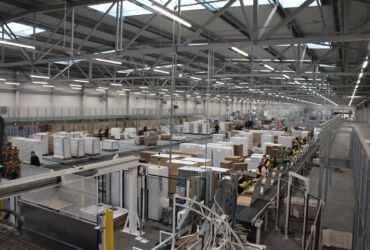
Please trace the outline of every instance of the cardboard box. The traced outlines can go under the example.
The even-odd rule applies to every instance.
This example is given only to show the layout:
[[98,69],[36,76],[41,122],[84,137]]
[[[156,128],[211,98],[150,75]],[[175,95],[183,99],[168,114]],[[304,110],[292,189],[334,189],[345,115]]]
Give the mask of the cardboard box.
[[228,160],[224,160],[220,162],[220,167],[223,168],[232,169],[233,167],[233,162]]
[[245,162],[236,162],[234,163],[233,164],[233,171],[247,171],[248,169],[248,164]]
[[140,154],[140,159],[148,163],[150,162],[150,156],[153,155],[157,154],[159,152],[148,150],[143,150],[145,151],[141,151]]
[[243,157],[243,144],[235,144],[233,145],[234,149],[234,156],[239,156]]
[[243,162],[244,160],[244,158],[240,156],[229,156],[225,157],[225,160],[232,161],[233,163],[238,162]]
[[[151,164],[158,165],[158,164],[162,166],[168,166],[167,161],[169,161],[169,159],[170,155],[168,154],[162,154],[164,153],[158,154],[159,153],[152,155],[151,154],[149,163]],[[172,160],[176,159],[180,159],[184,157],[181,156],[176,154],[172,154]]]
[[261,138],[263,133],[261,132],[253,132],[253,145],[260,145],[261,143]]
[[178,169],[185,166],[192,166],[196,167],[199,165],[197,165],[198,163],[197,162],[185,161],[181,159],[180,160],[174,159],[171,162],[171,166],[169,161],[166,162],[166,165],[169,166],[169,175],[176,176],[178,176]]
[[184,161],[195,162],[197,167],[204,166],[212,166],[212,162],[211,159],[198,158],[194,157],[188,157],[181,159]]
[[200,157],[204,154],[198,152],[190,151],[182,150],[178,150],[172,149],[172,153],[174,154],[183,155],[187,157]]
[[161,140],[171,140],[171,135],[169,134],[162,134],[161,136]]

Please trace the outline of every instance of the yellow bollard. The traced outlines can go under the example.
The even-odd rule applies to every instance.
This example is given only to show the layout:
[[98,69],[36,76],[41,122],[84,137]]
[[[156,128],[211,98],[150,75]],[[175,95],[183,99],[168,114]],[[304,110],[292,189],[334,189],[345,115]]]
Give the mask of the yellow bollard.
[[113,216],[113,212],[111,209],[107,209],[105,213],[105,240],[106,250],[114,250],[114,235]]

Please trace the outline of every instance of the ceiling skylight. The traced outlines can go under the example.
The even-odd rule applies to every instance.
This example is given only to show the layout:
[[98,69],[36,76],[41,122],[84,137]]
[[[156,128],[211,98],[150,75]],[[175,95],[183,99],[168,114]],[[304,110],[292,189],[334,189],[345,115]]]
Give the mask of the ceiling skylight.
[[314,43],[307,43],[306,46],[310,49],[330,49],[331,47],[331,43],[325,42],[323,43],[318,44]]
[[[284,7],[282,8],[296,8],[298,7],[306,1],[304,0],[279,0],[280,4]],[[313,1],[310,5],[310,7],[317,6],[317,1]]]
[[[11,22],[7,24],[11,30],[16,36],[23,37],[31,36],[33,33],[33,26],[26,25],[14,22]],[[45,31],[44,29],[38,28],[36,26],[35,33],[40,33]],[[6,39],[10,39],[6,33],[4,37]],[[0,26],[0,34],[2,33],[2,29]],[[9,31],[6,29],[5,27],[5,31]]]
[[[141,7],[135,4],[125,0],[125,4],[123,6],[123,16],[134,16],[141,15],[152,14],[152,12]],[[181,0],[181,11],[198,10],[205,9],[202,5],[195,0]],[[99,12],[104,13],[110,8],[111,3],[103,3],[105,4],[90,5],[89,8],[93,9]],[[206,4],[212,8],[217,9],[221,8],[229,1],[217,1],[219,2],[208,3]],[[178,1],[172,0],[167,6],[168,9],[173,10]],[[109,11],[109,15],[116,17],[116,5]],[[139,0],[137,1],[143,4],[143,5],[150,6],[152,5],[150,1],[146,0]],[[244,0],[244,6],[253,6],[253,0]],[[268,0],[259,0],[259,5],[265,5],[269,4]],[[159,4],[163,5],[167,2],[164,0],[152,0]],[[231,7],[240,7],[240,2],[236,1]]]

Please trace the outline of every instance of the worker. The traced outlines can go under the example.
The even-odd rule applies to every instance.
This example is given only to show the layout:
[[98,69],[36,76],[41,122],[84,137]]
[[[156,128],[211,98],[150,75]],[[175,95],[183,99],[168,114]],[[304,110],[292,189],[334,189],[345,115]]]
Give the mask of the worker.
[[216,123],[214,127],[215,133],[216,134],[218,134],[220,129],[220,127],[218,123]]
[[105,137],[108,139],[110,132],[110,130],[108,126],[107,126],[105,130]]
[[98,135],[100,139],[101,141],[104,134],[104,132],[102,128],[100,128],[98,134]]
[[267,169],[268,169],[272,166],[271,165],[270,155],[267,155],[265,161],[264,160],[264,164],[266,168]]
[[245,175],[240,175],[238,178],[238,194],[244,193],[243,192],[247,186],[248,184],[247,176]]
[[267,170],[264,164],[263,163],[262,161],[261,164],[260,163],[256,170],[256,178],[265,177],[267,173]]
[[39,158],[35,153],[34,151],[31,151],[30,165],[36,166],[40,166],[41,165],[40,162]]

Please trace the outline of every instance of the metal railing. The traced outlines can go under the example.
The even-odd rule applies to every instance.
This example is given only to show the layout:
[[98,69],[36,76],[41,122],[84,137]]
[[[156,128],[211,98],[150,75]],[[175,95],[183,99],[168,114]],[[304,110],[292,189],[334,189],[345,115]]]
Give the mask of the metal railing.
[[321,231],[322,221],[322,217],[324,205],[325,204],[321,201],[320,200],[319,207],[315,216],[315,219],[310,229],[310,234],[307,239],[305,250],[313,250],[320,249],[321,245]]
[[[150,108],[134,108],[130,109],[124,108],[112,108],[106,109],[105,107],[97,108],[80,108],[58,107],[7,107],[7,112],[2,115],[6,122],[19,121],[29,121],[64,120],[74,120],[97,119],[136,117],[157,117],[155,118],[171,116],[171,108],[162,109]],[[203,109],[173,109],[173,116],[202,116],[204,113]]]

